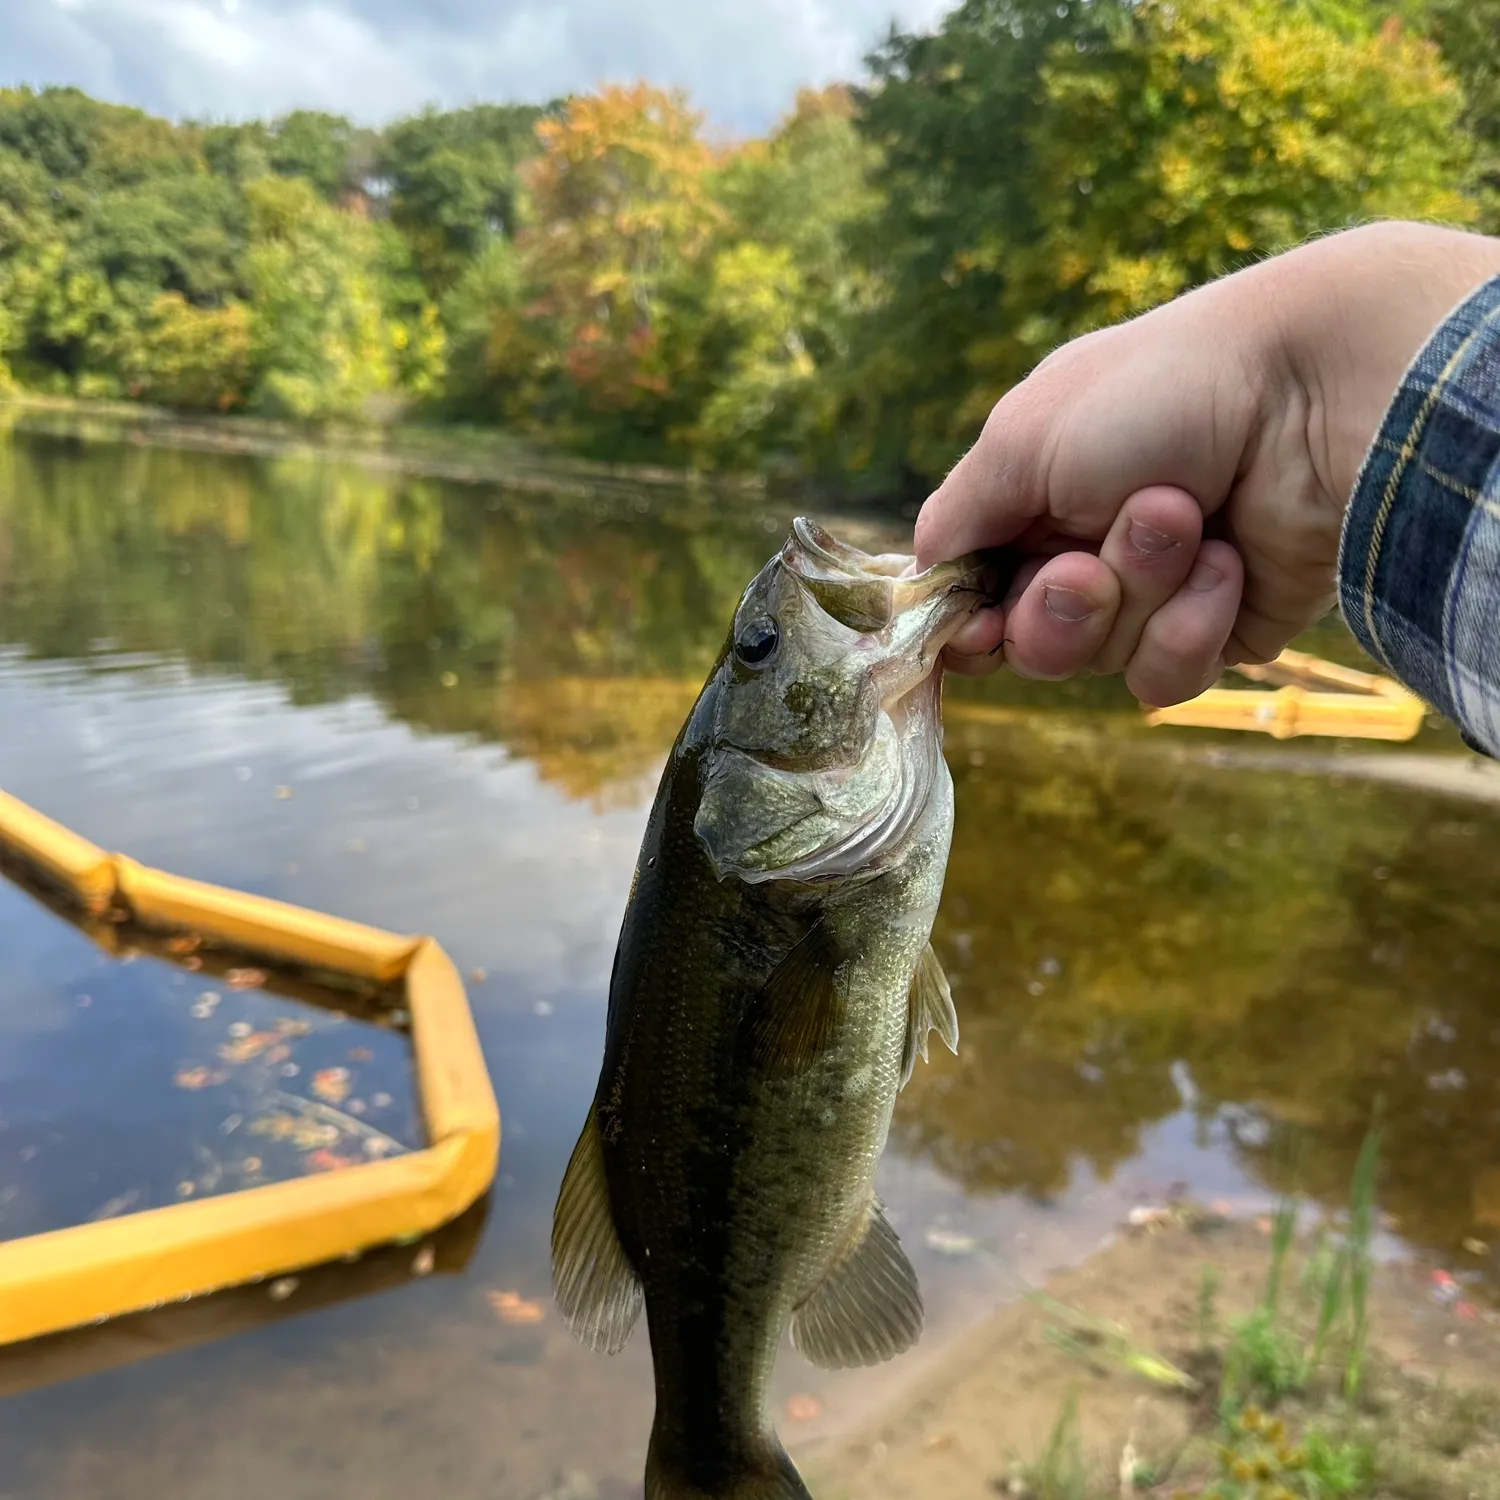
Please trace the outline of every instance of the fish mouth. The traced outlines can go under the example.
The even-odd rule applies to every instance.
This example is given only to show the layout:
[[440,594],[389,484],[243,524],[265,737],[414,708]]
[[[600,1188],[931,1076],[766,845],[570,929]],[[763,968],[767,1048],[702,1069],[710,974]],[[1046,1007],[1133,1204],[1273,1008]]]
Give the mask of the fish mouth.
[[[809,518],[797,517],[780,555],[783,566],[803,584],[827,613],[840,623],[865,633],[885,632],[895,625],[906,644],[919,636],[931,663],[940,647],[969,614],[986,602],[994,602],[1003,583],[994,553],[976,553],[917,572],[913,555],[898,553],[871,554],[834,537]],[[887,701],[904,696],[903,690]]]

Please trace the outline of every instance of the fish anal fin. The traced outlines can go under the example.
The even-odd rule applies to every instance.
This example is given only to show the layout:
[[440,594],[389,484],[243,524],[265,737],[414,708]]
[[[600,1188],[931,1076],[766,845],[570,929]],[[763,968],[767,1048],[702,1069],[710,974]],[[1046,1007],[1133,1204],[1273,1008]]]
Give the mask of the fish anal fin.
[[745,1022],[752,1065],[776,1074],[801,1072],[822,1057],[835,1038],[843,1013],[843,997],[838,975],[840,959],[822,923],[815,925],[781,961],[752,1001]]
[[930,943],[925,946],[914,972],[909,992],[908,1026],[903,1051],[900,1085],[903,1089],[910,1078],[918,1056],[926,1063],[928,1056],[928,1034],[935,1029],[951,1051],[957,1053],[958,1037],[958,1022],[949,983]]
[[814,1292],[795,1309],[791,1325],[793,1343],[813,1364],[826,1368],[874,1365],[901,1353],[917,1341],[923,1323],[923,1307],[916,1273],[877,1201],[872,1199],[846,1250]]
[[602,1143],[596,1113],[592,1107],[563,1177],[554,1213],[551,1245],[554,1295],[560,1312],[574,1335],[591,1348],[615,1354],[624,1346],[644,1303],[641,1285],[623,1249],[612,1218],[604,1170]]

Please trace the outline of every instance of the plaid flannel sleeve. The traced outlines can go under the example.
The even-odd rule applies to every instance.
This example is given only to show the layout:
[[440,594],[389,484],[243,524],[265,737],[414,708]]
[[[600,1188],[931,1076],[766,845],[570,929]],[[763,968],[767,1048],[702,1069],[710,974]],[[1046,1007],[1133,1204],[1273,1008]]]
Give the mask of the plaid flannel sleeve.
[[1500,277],[1477,289],[1440,327],[1406,373],[1364,463],[1344,523],[1339,566],[1339,591],[1342,612],[1360,643],[1390,672],[1458,725],[1470,746],[1500,756]]

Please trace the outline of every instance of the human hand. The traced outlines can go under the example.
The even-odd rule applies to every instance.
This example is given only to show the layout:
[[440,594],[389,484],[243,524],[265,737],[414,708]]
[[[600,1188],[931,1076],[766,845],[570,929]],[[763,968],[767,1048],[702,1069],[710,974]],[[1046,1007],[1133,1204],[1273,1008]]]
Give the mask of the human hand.
[[1330,236],[1211,283],[1130,322],[1085,336],[1057,350],[995,406],[978,441],[924,505],[915,530],[919,566],[1008,542],[1029,554],[1002,606],[981,611],[949,645],[946,661],[955,671],[991,671],[1002,659],[1023,676],[1058,679],[1083,671],[1122,673],[1135,696],[1157,706],[1186,700],[1210,685],[1228,663],[1268,660],[1332,605],[1342,518],[1364,456],[1408,364],[1449,310],[1500,268],[1500,240],[1419,224],[1387,222]]

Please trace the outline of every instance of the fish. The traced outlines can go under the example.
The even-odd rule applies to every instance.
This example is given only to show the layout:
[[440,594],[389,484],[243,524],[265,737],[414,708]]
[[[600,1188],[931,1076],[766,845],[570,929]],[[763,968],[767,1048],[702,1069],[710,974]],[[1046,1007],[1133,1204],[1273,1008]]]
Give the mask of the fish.
[[656,1406],[645,1465],[645,1500],[810,1500],[770,1418],[768,1384],[783,1334],[816,1366],[871,1366],[907,1350],[919,1337],[924,1314],[917,1278],[873,1183],[897,1099],[934,1030],[956,1052],[959,1028],[949,986],[930,944],[953,828],[953,789],[941,748],[941,649],[992,590],[980,555],[919,572],[904,554],[867,555],[802,517],[741,598],[725,643],[665,765],[639,853],[610,978],[604,1052],[594,1097],[556,1198],[551,1245],[554,1301],[571,1331],[592,1349],[617,1353],[645,1310],[653,1361]]

